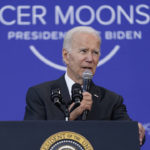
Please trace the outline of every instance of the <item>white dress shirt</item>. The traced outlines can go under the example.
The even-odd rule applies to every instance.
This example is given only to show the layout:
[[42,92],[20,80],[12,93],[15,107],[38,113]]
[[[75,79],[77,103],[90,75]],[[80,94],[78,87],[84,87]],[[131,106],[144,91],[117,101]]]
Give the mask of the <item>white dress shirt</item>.
[[72,87],[75,82],[67,75],[67,71],[65,74],[65,79],[69,92],[71,98],[72,92],[71,94]]

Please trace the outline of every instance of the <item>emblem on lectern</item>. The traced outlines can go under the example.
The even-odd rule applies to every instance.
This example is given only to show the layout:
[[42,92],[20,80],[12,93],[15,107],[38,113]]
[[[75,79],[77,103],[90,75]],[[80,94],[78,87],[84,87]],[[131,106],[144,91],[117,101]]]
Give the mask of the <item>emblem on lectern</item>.
[[88,140],[86,138],[79,134],[74,132],[66,131],[62,131],[64,132],[59,132],[50,136],[50,137],[45,140],[40,149],[41,150],[94,150],[92,146]]

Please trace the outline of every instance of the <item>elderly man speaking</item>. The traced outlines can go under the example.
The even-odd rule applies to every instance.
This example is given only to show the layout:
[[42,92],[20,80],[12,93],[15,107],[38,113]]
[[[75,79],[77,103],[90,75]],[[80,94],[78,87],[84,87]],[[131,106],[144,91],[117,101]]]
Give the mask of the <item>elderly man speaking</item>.
[[[91,120],[131,120],[127,113],[126,107],[123,103],[123,98],[119,95],[102,87],[95,85],[92,80],[89,84],[88,90],[81,90],[80,95],[81,100],[77,105],[75,101],[72,101],[72,88],[75,83],[80,86],[84,89],[85,84],[83,78],[83,74],[90,74],[91,77],[95,74],[96,68],[99,61],[100,55],[100,51],[101,39],[98,32],[94,29],[90,27],[84,26],[79,26],[81,27],[76,27],[68,31],[64,39],[62,54],[63,56],[63,60],[67,66],[67,70],[65,74],[58,79],[53,81],[43,83],[30,88],[27,93],[26,101],[27,105],[26,106],[26,110],[24,118],[26,120],[64,120],[64,114],[61,107],[56,107],[61,104],[65,104],[68,108],[69,120],[84,120],[82,119]],[[142,125],[138,122],[139,128],[139,133],[140,143],[141,145],[145,134],[145,131]],[[55,87],[59,87],[59,91],[54,89]],[[57,97],[57,100],[52,100]],[[58,101],[60,97],[60,101]]]

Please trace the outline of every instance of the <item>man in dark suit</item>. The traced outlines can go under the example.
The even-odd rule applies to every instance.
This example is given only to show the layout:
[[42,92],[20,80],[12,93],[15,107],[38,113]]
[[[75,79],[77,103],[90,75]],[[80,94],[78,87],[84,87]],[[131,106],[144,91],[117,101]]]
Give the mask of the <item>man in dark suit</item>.
[[[62,56],[63,54],[63,59],[67,67],[66,73],[59,79],[54,81],[48,82],[32,87],[28,90],[27,97],[27,103],[25,115],[24,120],[64,120],[64,114],[54,104],[51,99],[50,92],[52,87],[59,87],[61,91],[63,99],[65,100],[65,103],[69,105],[69,111],[73,108],[75,104],[71,102],[71,89],[73,84],[76,83],[83,85],[83,78],[82,76],[84,71],[89,70],[94,76],[96,69],[97,65],[99,61],[100,53],[101,38],[99,36],[98,32],[94,29],[90,27],[77,27],[70,30],[66,35],[64,39]],[[82,92],[83,97],[81,102],[79,106],[71,111],[70,115],[69,120],[81,119],[82,114],[86,110],[90,111],[89,112],[86,119],[89,120],[131,120],[128,115],[126,109],[125,105],[123,103],[123,98],[115,93],[101,87],[97,86],[92,82],[90,88],[89,92]],[[140,143],[141,145],[144,135],[144,130],[143,126],[139,123]]]

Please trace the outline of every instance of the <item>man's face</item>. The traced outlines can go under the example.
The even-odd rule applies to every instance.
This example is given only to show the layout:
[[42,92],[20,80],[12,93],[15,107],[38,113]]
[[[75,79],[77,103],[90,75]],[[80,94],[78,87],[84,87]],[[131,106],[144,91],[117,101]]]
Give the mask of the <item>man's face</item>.
[[63,57],[65,62],[67,66],[67,70],[68,76],[76,82],[82,82],[82,75],[85,70],[89,69],[92,73],[94,76],[99,59],[100,53],[100,42],[97,36],[94,35],[89,33],[75,33],[73,36],[72,44],[72,48],[70,52],[69,52],[64,49],[63,52]]

